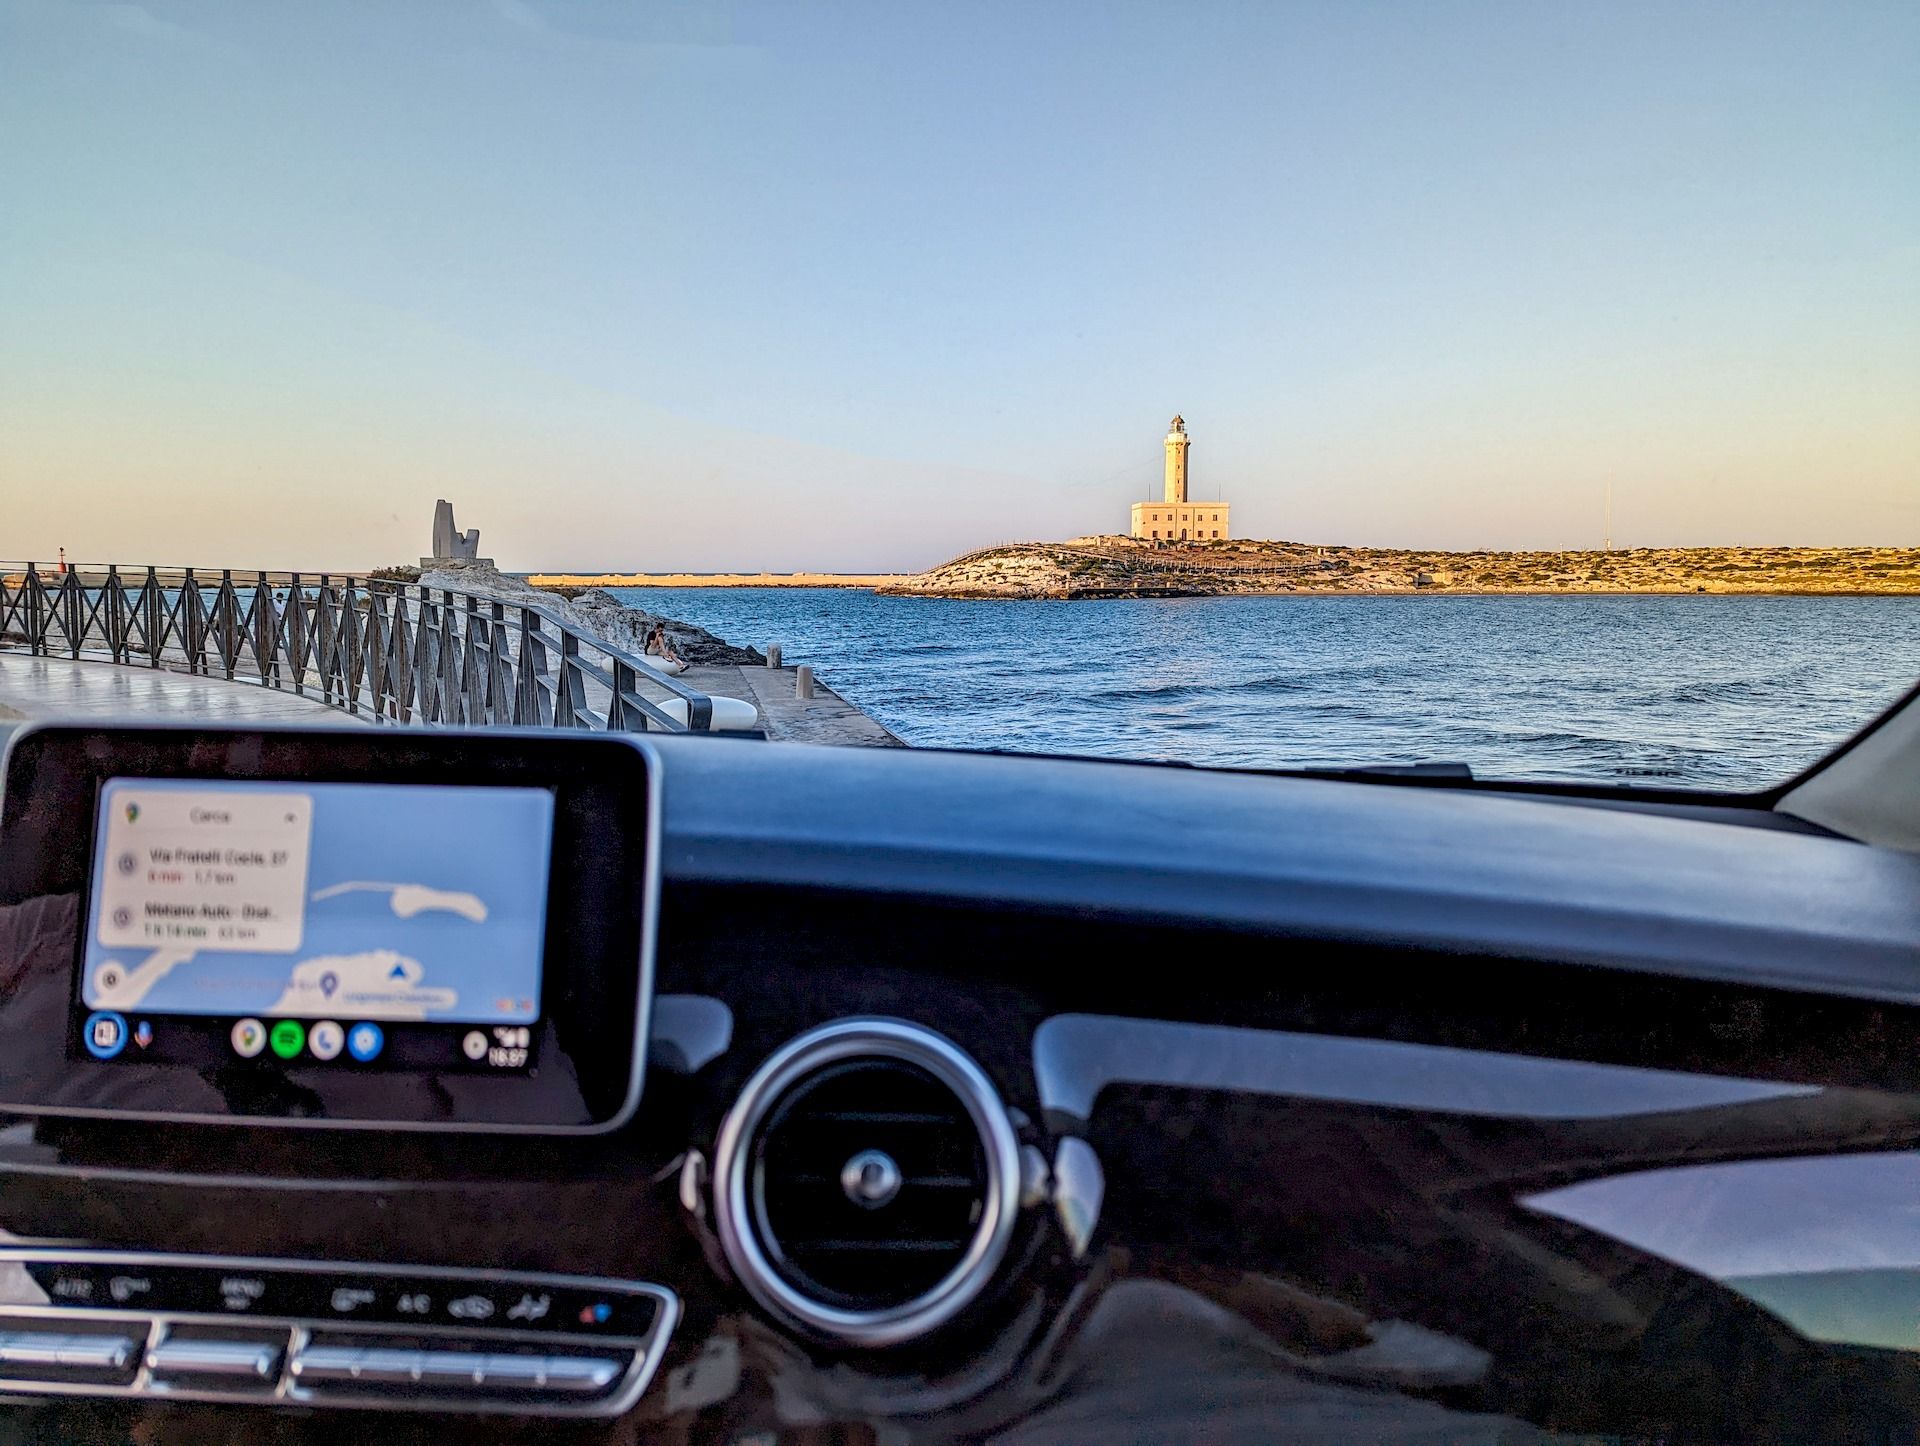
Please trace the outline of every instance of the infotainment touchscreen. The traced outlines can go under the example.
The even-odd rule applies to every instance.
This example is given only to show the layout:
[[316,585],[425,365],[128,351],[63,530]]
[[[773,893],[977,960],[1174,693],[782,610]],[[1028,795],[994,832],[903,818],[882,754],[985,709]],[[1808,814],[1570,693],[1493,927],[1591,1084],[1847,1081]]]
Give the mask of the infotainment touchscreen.
[[244,728],[37,724],[11,737],[0,811],[0,1112],[328,1128],[593,1133],[621,1128],[637,1109],[645,1074],[659,886],[657,757],[648,741],[625,734],[411,727]]
[[76,1048],[91,1060],[208,1063],[217,1060],[301,1061],[354,1069],[525,1070],[536,1065],[554,806],[548,789],[112,778],[99,790],[91,894],[78,990],[86,1015]]

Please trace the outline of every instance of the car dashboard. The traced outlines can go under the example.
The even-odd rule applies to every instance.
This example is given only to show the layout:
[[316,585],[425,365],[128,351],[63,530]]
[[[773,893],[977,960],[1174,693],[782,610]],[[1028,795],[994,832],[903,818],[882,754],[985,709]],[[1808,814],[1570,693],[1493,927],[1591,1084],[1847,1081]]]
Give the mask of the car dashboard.
[[[1920,860],[1752,810],[1274,777],[1104,762],[682,739],[275,731],[50,729],[14,742],[0,853],[0,1428],[55,1439],[125,1434],[220,1439],[549,1435],[579,1440],[970,1439],[1888,1439],[1920,1415]],[[116,830],[156,826],[169,789],[400,787],[546,788],[557,801],[538,1006],[446,1028],[383,1014],[381,1073],[366,1070],[339,963],[309,972],[322,998],[248,1019],[99,1005],[101,944],[117,928]],[[412,856],[511,845],[454,825],[407,838]],[[278,1042],[279,1014],[303,1022],[292,1057],[277,1056]]]

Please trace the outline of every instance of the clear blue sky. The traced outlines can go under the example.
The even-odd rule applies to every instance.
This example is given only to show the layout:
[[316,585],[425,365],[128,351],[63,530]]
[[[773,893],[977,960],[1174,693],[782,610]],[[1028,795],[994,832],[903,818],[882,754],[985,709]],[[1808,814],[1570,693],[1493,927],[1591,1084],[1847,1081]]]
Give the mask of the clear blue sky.
[[911,569],[990,541],[1124,529],[1128,501],[1153,489],[1168,415],[1189,419],[1197,494],[1227,496],[1244,535],[1441,547],[1598,545],[1603,486],[1614,485],[1616,543],[1920,543],[1920,4],[1362,3],[591,4],[536,0],[428,4],[0,3],[0,554],[359,567],[418,555],[440,494],[507,567]]

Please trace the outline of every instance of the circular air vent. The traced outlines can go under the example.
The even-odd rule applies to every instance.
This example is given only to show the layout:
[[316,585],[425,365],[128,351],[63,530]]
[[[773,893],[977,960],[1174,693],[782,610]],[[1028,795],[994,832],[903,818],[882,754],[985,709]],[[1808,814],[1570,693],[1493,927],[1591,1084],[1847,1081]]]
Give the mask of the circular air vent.
[[1012,1230],[1019,1186],[1019,1145],[998,1096],[980,1068],[942,1036],[900,1020],[845,1020],[808,1032],[777,1051],[749,1082],[721,1130],[715,1169],[718,1228],[728,1258],[750,1292],[766,1309],[808,1330],[865,1346],[890,1345],[924,1333],[949,1319],[977,1295],[999,1264]]

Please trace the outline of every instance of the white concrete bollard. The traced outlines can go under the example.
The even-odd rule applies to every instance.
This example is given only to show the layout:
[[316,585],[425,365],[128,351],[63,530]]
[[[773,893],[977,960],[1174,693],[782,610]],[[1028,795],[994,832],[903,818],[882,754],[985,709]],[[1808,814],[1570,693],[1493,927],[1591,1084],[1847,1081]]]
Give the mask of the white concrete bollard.
[[781,644],[768,644],[766,651],[766,666],[770,669],[778,669],[781,665]]
[[811,699],[815,696],[813,673],[810,665],[799,665],[795,671],[796,698]]

